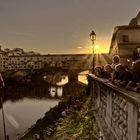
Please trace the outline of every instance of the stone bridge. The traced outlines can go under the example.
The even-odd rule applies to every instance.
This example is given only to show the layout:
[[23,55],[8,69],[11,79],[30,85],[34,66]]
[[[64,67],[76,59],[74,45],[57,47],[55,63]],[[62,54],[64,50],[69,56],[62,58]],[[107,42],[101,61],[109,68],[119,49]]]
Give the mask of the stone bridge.
[[[50,68],[57,68],[73,70],[80,69],[84,70],[92,68],[93,55],[91,54],[59,54],[53,55],[48,54],[50,55],[41,55],[19,56],[0,56],[0,71],[14,70],[18,70],[35,69],[42,69],[43,67]],[[103,65],[110,62],[110,59],[108,54],[96,54],[95,57],[96,65]]]

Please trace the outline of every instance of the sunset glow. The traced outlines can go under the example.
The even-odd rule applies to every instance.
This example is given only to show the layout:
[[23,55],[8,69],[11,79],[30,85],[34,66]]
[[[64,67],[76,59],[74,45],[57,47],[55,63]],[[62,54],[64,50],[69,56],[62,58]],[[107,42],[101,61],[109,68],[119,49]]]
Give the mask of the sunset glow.
[[[110,45],[106,45],[102,46],[104,45],[95,44],[94,47],[94,53],[99,54],[104,53],[108,53],[109,51],[109,47],[108,46]],[[93,46],[89,45],[88,47],[88,45],[84,47],[77,47],[78,49],[77,48],[77,53],[89,53],[89,54],[93,53]],[[75,51],[75,53],[76,53],[76,52]]]

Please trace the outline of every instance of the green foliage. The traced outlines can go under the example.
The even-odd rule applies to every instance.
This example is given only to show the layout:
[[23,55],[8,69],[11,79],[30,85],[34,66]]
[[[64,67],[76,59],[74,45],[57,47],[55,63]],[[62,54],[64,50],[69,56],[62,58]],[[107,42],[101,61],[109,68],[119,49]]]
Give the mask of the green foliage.
[[57,128],[55,134],[55,139],[60,140],[97,140],[98,138],[99,133],[99,129],[95,120],[93,116],[92,118],[90,107],[88,106],[88,102],[84,104],[82,109],[81,111],[77,111],[72,108],[68,111],[70,111],[70,113],[60,124]]

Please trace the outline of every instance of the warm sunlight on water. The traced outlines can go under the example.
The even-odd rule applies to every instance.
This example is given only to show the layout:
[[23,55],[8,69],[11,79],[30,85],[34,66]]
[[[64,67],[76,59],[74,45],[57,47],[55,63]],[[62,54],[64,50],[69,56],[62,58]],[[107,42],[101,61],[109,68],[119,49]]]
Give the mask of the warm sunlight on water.
[[67,82],[68,84],[68,76],[62,76],[62,77],[61,81],[56,83],[57,86],[61,86],[66,84]]
[[88,73],[89,75],[89,70],[85,71],[84,71],[80,73],[79,73],[78,77],[78,81],[87,85],[88,84],[87,77]]

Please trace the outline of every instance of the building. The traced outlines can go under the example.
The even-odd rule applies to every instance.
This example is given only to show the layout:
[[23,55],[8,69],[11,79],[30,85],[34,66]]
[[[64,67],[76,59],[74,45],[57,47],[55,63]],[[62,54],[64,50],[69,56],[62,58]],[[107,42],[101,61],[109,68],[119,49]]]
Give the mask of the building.
[[17,70],[34,69],[40,69],[44,67],[44,65],[47,65],[49,67],[57,67],[65,69],[77,69],[81,68],[83,69],[87,68],[88,69],[90,64],[92,60],[92,55],[88,54],[69,54],[51,55],[18,55],[14,56],[16,55],[9,56],[2,51],[2,53],[0,55],[0,63],[1,67],[0,71],[13,70]]
[[130,21],[129,25],[117,26],[114,29],[114,30],[111,42],[110,48],[110,52],[109,52],[111,56],[117,55],[116,54],[120,56],[121,60],[121,62],[127,64],[127,62],[135,60],[139,58],[140,54],[140,11],[139,14],[134,18]]

